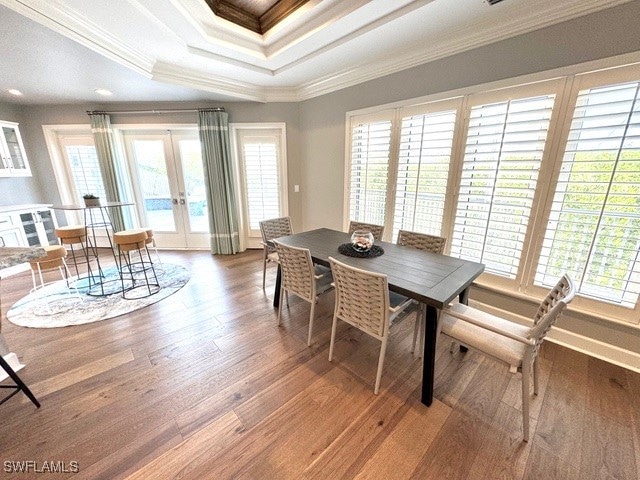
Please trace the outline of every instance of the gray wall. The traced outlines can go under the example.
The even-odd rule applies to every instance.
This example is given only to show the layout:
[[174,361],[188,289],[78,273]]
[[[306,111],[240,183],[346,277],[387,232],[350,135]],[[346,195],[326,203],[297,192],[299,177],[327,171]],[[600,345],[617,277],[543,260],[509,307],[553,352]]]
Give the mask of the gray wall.
[[40,175],[34,171],[34,158],[32,158],[33,147],[31,138],[27,133],[25,126],[22,121],[23,118],[22,109],[15,105],[0,102],[0,120],[15,122],[20,124],[19,127],[25,148],[26,153],[32,170],[34,172],[32,177],[0,177],[0,205],[9,205],[31,203],[48,203],[43,200],[42,191],[43,187],[39,181]]
[[[1,204],[36,202],[54,203],[59,201],[41,126],[45,124],[88,124],[85,110],[102,109],[112,110],[186,108],[224,106],[230,114],[231,122],[285,122],[287,126],[287,139],[290,212],[296,231],[323,226],[341,229],[343,214],[343,191],[345,136],[345,116],[348,111],[400,101],[581,63],[631,52],[640,52],[640,1],[634,2],[460,54],[296,104],[259,104],[242,102],[216,105],[190,104],[139,104],[21,107],[0,104],[0,118],[19,122],[34,175],[32,179],[0,179]],[[565,315],[559,325],[573,332],[639,353],[638,328],[615,325],[584,315]],[[195,115],[113,116],[112,123],[195,123]],[[522,303],[496,293],[477,289],[472,294],[472,298],[516,312],[522,310]],[[295,183],[301,186],[300,194],[293,193]]]
[[539,72],[627,53],[640,51],[640,1],[635,1],[612,9],[553,26],[528,34],[456,55],[302,102],[300,106],[300,128],[302,136],[304,228],[309,229],[321,226],[342,228],[345,139],[345,118],[348,111],[386,104]]
[[[300,117],[302,172],[303,228],[307,230],[323,226],[338,229],[342,228],[344,200],[345,120],[348,111],[386,104],[563,67],[623,54],[640,51],[640,1],[635,1],[606,11],[587,16],[410,69],[336,92],[302,102],[300,106]],[[566,314],[560,320],[558,325],[566,330],[640,354],[640,331],[637,326],[617,325],[588,315]],[[516,313],[521,312],[531,319],[536,307],[491,291],[476,289],[471,294],[472,299]],[[635,367],[640,370],[640,361]]]
[[[38,203],[61,203],[42,128],[43,125],[89,125],[89,119],[85,111],[90,110],[124,111],[129,110],[193,109],[206,107],[223,106],[229,114],[230,122],[239,123],[266,122],[285,122],[287,130],[287,140],[289,195],[289,210],[295,230],[302,230],[302,212],[301,203],[295,197],[301,195],[293,192],[293,185],[302,183],[300,155],[300,139],[298,105],[294,103],[277,103],[263,104],[244,102],[208,104],[191,104],[183,103],[121,103],[115,104],[26,106],[16,110],[11,120],[20,122],[20,129],[33,173],[33,178],[21,181],[7,178],[7,194],[3,192],[0,204],[30,203],[37,200]],[[111,115],[111,124],[197,124],[197,113],[170,113],[159,115]],[[25,190],[24,183],[36,185],[32,188]],[[5,179],[0,178],[0,186]],[[1,114],[0,119],[5,119]]]

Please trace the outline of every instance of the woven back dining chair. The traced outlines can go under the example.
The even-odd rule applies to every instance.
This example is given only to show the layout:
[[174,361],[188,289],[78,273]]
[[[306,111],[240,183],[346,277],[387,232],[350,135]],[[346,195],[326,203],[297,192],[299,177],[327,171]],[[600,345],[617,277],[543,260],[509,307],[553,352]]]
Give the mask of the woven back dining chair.
[[534,395],[538,393],[539,374],[538,353],[543,340],[562,312],[575,296],[576,290],[574,283],[565,274],[540,304],[533,320],[533,327],[524,326],[460,303],[454,304],[444,311],[441,317],[442,333],[464,345],[509,365],[511,373],[522,372],[522,393],[523,439],[528,442],[529,433],[530,380],[533,372]]
[[400,230],[396,242],[399,245],[410,246],[422,250],[440,254],[443,254],[446,244],[446,238],[438,236],[404,230]]
[[261,232],[263,249],[263,279],[262,288],[265,289],[266,279],[266,272],[267,264],[271,262],[278,263],[278,256],[275,247],[271,244],[271,240],[278,237],[291,235],[293,232],[292,230],[290,217],[283,217],[270,219],[259,222]]
[[278,325],[281,325],[281,317],[284,295],[293,294],[310,303],[309,328],[307,345],[311,345],[315,308],[318,296],[333,289],[331,274],[314,267],[309,250],[285,245],[274,239],[274,242],[281,271],[281,283],[278,316]]
[[339,319],[357,328],[367,334],[381,341],[381,347],[374,389],[374,394],[378,394],[386,351],[390,326],[400,313],[411,304],[411,300],[407,298],[389,291],[387,278],[385,274],[376,273],[349,266],[329,256],[336,294],[329,354],[329,361],[332,361],[337,327],[337,320]]
[[360,222],[350,221],[348,233],[351,234],[359,230],[370,231],[373,235],[375,240],[382,240],[384,232],[384,226],[379,225]]
[[[446,238],[438,236],[404,230],[399,230],[396,244],[406,246],[438,254],[443,254],[446,244]],[[420,335],[420,344],[418,353],[419,358],[424,350],[425,321],[424,314],[424,306],[421,302],[418,309],[411,350],[411,353],[414,353],[417,339]]]

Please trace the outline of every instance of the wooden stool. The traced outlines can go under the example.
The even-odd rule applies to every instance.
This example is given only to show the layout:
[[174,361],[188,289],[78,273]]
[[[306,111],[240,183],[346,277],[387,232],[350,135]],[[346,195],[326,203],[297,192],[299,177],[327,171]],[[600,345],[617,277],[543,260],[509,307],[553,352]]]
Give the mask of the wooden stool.
[[[71,252],[71,257],[73,261],[76,274],[79,277],[78,263],[88,263],[88,258],[86,248],[87,230],[84,225],[76,225],[72,226],[57,227],[55,231],[61,245],[69,245]],[[82,260],[79,262],[73,245],[78,245],[79,243],[82,254]]]
[[[147,245],[148,236],[146,231],[142,229],[124,230],[113,234],[113,240],[118,249],[118,265],[122,286],[122,296],[126,299],[134,299],[148,297],[158,292],[160,288],[155,269],[148,250]],[[140,258],[136,261],[132,261],[131,256],[131,252],[136,252]],[[130,281],[131,285],[125,288],[125,280]],[[146,294],[140,294],[141,289],[146,289]]]

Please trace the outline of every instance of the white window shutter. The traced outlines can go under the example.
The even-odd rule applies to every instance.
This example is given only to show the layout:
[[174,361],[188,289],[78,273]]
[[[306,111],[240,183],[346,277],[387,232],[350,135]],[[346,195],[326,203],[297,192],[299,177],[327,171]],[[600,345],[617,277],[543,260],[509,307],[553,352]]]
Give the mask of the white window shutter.
[[73,181],[77,194],[77,202],[82,203],[82,195],[90,193],[102,198],[106,196],[95,147],[91,145],[73,144],[69,143],[64,145],[64,150],[68,160]]
[[241,146],[249,225],[251,230],[259,230],[259,222],[263,220],[281,216],[279,166],[278,154],[279,148],[277,137],[267,136],[254,137],[248,136],[243,136]]
[[551,94],[475,106],[471,108],[451,247],[451,255],[485,264],[487,272],[514,279],[518,271],[550,122],[555,96]]
[[585,89],[579,92],[569,133],[559,177],[534,281],[536,285],[549,286],[566,271],[579,284],[579,294],[629,308],[635,308],[640,291],[640,82]]
[[456,110],[441,111],[407,116],[402,118],[400,140],[394,212],[393,237],[395,239],[400,229],[441,236],[449,170],[451,159],[456,118]]
[[350,220],[365,222],[384,226],[389,169],[389,164],[392,124],[391,120],[362,120],[355,116],[352,120],[351,133],[351,143],[349,181],[349,210]]

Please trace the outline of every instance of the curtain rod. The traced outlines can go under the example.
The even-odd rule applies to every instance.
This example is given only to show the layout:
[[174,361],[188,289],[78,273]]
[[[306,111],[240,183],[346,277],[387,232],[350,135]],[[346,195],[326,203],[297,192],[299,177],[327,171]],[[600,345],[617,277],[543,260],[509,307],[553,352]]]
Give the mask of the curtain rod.
[[102,110],[86,111],[87,115],[100,114],[155,114],[178,113],[195,113],[199,111],[225,111],[224,107],[212,107],[214,108],[191,109],[166,109],[140,110],[118,111],[104,111]]

